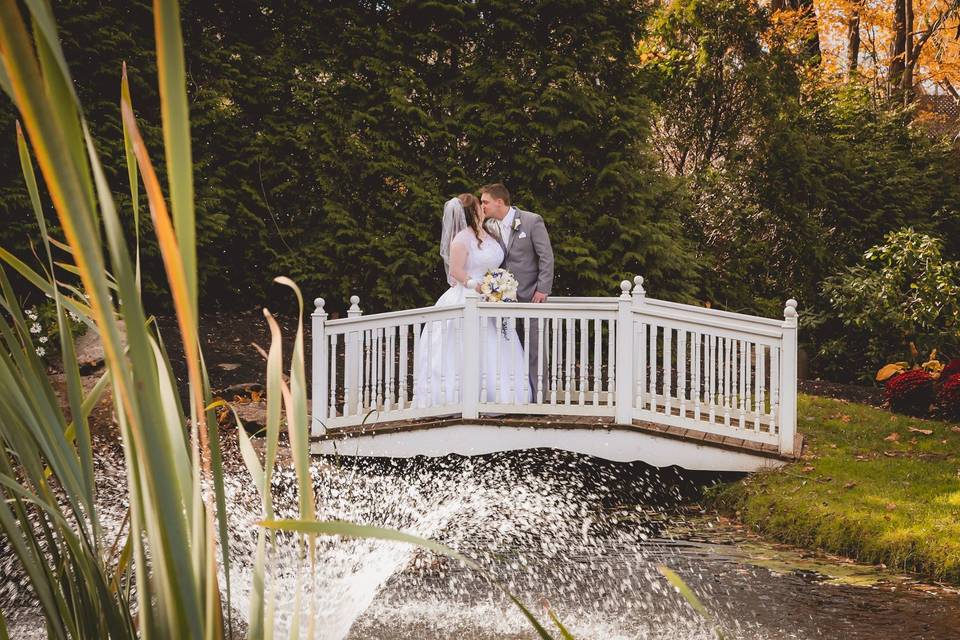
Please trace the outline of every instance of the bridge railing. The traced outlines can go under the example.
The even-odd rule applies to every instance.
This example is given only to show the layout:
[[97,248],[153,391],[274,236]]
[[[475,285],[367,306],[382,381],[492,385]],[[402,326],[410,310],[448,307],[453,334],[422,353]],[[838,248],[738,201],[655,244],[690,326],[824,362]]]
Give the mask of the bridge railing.
[[[797,325],[796,301],[787,301],[782,321],[646,298],[642,277],[633,282],[623,281],[620,297],[552,298],[546,304],[500,304],[480,302],[477,293],[468,291],[463,305],[425,308],[364,316],[354,295],[346,319],[328,320],[320,298],[313,316],[313,433],[318,436],[326,429],[441,416],[477,417],[494,414],[589,416],[613,417],[620,425],[643,421],[775,445],[781,453],[792,454],[796,429],[796,371]],[[500,331],[504,339],[490,338]]]

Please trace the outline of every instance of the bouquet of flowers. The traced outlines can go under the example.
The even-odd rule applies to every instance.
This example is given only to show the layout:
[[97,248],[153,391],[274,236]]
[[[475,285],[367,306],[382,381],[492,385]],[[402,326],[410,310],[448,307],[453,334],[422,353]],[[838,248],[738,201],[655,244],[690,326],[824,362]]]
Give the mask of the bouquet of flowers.
[[517,302],[517,296],[518,282],[512,273],[506,269],[498,268],[487,272],[480,284],[480,288],[481,300],[485,302]]
[[[480,285],[480,297],[483,302],[517,302],[517,295],[518,283],[514,275],[506,269],[499,268],[487,271]],[[512,325],[505,317],[501,322],[501,332],[504,338],[510,340],[509,330]]]

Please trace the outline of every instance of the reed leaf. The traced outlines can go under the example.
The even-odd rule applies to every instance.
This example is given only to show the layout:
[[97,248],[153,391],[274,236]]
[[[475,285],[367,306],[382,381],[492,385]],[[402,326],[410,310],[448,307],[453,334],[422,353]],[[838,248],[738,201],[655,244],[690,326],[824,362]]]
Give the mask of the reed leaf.
[[171,206],[182,268],[186,278],[187,295],[191,306],[195,308],[197,301],[197,283],[194,198],[188,102],[186,92],[186,77],[178,3],[169,1],[154,0],[154,24],[157,47],[157,62],[164,142]]
[[[130,133],[127,123],[121,119],[125,154],[125,161],[127,166],[129,187],[131,196],[131,202],[134,224],[135,252],[135,278],[139,290],[141,281],[140,241],[139,212],[139,184],[137,164]],[[126,61],[122,65],[121,88],[121,104],[124,100],[127,104],[133,105],[130,93]]]
[[698,613],[712,626],[717,636],[718,640],[724,640],[724,636],[718,626],[716,619],[699,599],[693,591],[682,579],[678,574],[669,568],[663,565],[658,565],[657,569],[689,604]]

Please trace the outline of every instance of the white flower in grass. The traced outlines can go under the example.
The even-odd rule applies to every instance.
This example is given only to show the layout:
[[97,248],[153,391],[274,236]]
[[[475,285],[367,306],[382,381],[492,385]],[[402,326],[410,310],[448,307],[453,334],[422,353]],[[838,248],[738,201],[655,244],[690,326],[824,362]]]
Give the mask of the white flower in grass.
[[38,347],[37,346],[36,351],[37,356],[41,357],[45,356],[46,350],[42,347]]
[[33,334],[38,334],[42,331],[42,327],[39,322],[34,322],[30,328],[29,331]]
[[80,324],[81,320],[80,316],[75,313],[71,310],[68,310],[69,317],[70,317],[72,321],[73,321]]
[[35,321],[38,320],[38,314],[35,307],[32,307],[32,308],[26,311],[26,315],[31,321]]
[[38,340],[41,344],[45,344],[48,340],[48,337],[46,336],[40,336]]

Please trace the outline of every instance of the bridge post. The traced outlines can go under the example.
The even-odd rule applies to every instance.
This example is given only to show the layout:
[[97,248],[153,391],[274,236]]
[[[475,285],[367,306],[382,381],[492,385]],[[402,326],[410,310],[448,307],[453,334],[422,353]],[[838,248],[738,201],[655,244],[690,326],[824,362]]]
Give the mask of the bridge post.
[[[351,333],[344,333],[345,359],[344,379],[345,383],[345,415],[350,411],[356,410],[360,393],[360,383],[359,379],[360,367],[360,360],[362,356],[361,345],[362,341],[360,333],[356,331]],[[362,315],[362,311],[359,306],[360,297],[354,295],[350,297],[351,305],[348,309],[347,314],[348,318],[354,318]]]
[[325,322],[328,317],[324,307],[325,303],[324,299],[319,297],[314,300],[315,309],[311,316],[312,338],[313,347],[312,351],[311,432],[312,436],[321,436],[325,430],[325,422],[328,417],[328,399],[329,393],[328,372],[327,368],[328,362],[327,336],[325,334]]
[[627,280],[623,280],[620,285],[622,292],[618,299],[618,312],[616,328],[616,372],[615,385],[616,393],[615,422],[619,424],[632,424],[633,416],[634,364],[634,357],[633,302],[631,294],[631,283]]
[[789,299],[786,303],[784,310],[783,338],[780,362],[780,388],[779,447],[780,453],[787,455],[794,454],[794,442],[797,424],[797,365],[798,327],[797,300]]
[[479,384],[480,362],[479,341],[479,316],[478,311],[479,293],[475,290],[477,283],[471,279],[467,283],[465,294],[465,303],[462,337],[464,348],[464,354],[462,379],[463,387],[462,417],[466,419],[474,419],[479,417],[479,397],[480,391]]

